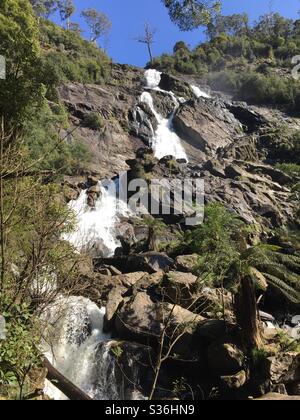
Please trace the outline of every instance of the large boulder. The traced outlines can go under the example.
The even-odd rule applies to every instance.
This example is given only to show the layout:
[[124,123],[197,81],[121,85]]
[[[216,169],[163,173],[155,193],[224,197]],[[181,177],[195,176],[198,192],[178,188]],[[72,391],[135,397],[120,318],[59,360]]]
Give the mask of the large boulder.
[[162,73],[161,76],[161,80],[159,86],[162,89],[169,92],[171,91],[178,97],[184,97],[185,99],[189,99],[193,97],[195,97],[194,96],[191,89],[189,84],[183,80],[180,79],[174,76],[170,75],[166,73]]
[[300,381],[300,353],[292,352],[286,353],[280,353],[276,356],[269,359],[268,375],[272,385],[277,385],[284,384],[284,385],[296,383],[296,382]]
[[197,312],[201,313],[203,316],[208,317],[217,316],[219,313],[222,318],[224,314],[230,316],[233,310],[232,299],[231,293],[225,289],[219,288],[214,288],[204,287],[198,294],[198,298],[196,304],[197,308]]
[[173,335],[174,340],[178,334],[181,336],[176,345],[177,352],[188,350],[191,344],[195,330],[197,324],[205,319],[177,305],[159,302],[154,302],[148,294],[144,292],[139,292],[130,298],[126,298],[124,306],[118,312],[116,316],[115,327],[118,337],[129,340],[145,343],[151,341],[157,344],[157,341],[161,335],[162,331],[166,328],[169,333],[168,336]]
[[210,368],[215,374],[222,377],[227,376],[235,375],[242,370],[245,364],[245,356],[243,352],[235,343],[218,341],[210,345],[207,351],[207,355]]
[[123,286],[115,286],[109,293],[107,299],[106,307],[106,311],[104,319],[104,332],[107,332],[111,330],[115,317],[115,315],[120,305],[123,303],[124,299],[123,295],[127,292],[127,288]]
[[164,298],[171,302],[179,305],[185,308],[188,308],[192,305],[196,298],[195,294],[197,290],[198,278],[190,273],[184,273],[175,271],[171,271],[165,275],[162,283],[161,292],[163,294]]

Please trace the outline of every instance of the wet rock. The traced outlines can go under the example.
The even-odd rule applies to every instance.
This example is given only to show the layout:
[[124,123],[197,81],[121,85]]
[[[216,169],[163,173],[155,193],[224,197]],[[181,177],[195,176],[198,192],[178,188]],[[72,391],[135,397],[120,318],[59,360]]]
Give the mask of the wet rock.
[[166,73],[162,73],[161,76],[161,81],[159,87],[164,90],[167,91],[171,91],[178,97],[184,97],[186,100],[191,98],[194,96],[188,83],[180,79]]
[[234,116],[245,128],[248,133],[252,133],[255,132],[267,124],[267,120],[264,117],[254,110],[253,110],[245,103],[240,103],[234,102],[232,103],[225,103],[227,108]]
[[93,187],[98,185],[99,181],[98,177],[93,175],[89,175],[87,178],[87,183],[89,187]]
[[97,205],[96,204],[97,200],[101,197],[101,189],[99,185],[98,184],[91,187],[87,190],[87,205],[93,208]]

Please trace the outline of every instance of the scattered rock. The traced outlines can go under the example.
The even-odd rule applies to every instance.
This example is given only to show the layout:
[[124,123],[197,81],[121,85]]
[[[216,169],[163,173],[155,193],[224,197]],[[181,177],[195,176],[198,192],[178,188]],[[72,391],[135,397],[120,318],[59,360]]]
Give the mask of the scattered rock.
[[176,265],[178,270],[184,272],[193,273],[198,263],[199,257],[197,254],[191,254],[193,255],[188,255],[178,256],[175,261],[176,261]]
[[131,256],[128,259],[128,265],[132,267],[134,271],[135,270],[145,271],[151,274],[163,270],[168,270],[174,266],[174,260],[170,258],[167,254],[155,252],[149,252],[147,253]]

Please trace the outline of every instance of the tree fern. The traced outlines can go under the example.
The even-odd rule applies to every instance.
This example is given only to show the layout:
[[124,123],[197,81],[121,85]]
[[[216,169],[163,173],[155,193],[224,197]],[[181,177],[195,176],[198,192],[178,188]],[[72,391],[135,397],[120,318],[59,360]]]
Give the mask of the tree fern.
[[263,274],[271,286],[278,290],[281,293],[291,302],[296,304],[300,304],[300,292],[296,290],[292,287],[290,286],[284,281],[277,277],[267,273],[263,273]]

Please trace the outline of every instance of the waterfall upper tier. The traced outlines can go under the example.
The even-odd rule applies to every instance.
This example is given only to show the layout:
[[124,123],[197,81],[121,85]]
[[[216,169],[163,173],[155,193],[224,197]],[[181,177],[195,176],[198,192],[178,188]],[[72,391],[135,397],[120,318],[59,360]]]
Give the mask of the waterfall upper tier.
[[152,139],[152,146],[155,156],[160,159],[166,156],[173,156],[177,159],[183,159],[188,161],[186,153],[180,139],[173,129],[173,118],[182,100],[175,97],[174,92],[164,91],[158,87],[161,79],[161,73],[156,70],[150,69],[145,72],[145,79],[147,83],[147,89],[158,90],[170,96],[174,103],[174,108],[170,118],[164,118],[155,108],[153,97],[149,91],[143,92],[140,98],[140,102],[146,103],[154,115],[158,123],[158,126]]

